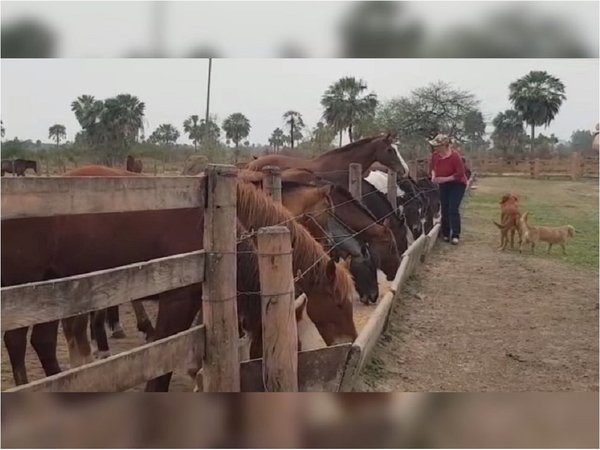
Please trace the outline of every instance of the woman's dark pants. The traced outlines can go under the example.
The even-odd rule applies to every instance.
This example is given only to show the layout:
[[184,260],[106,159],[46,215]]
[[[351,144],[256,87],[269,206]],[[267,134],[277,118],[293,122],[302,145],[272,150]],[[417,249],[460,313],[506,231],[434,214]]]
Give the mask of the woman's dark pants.
[[440,184],[441,217],[441,232],[443,237],[452,238],[459,238],[461,231],[461,222],[459,208],[465,192],[466,187],[463,183],[455,182],[450,182],[446,183]]

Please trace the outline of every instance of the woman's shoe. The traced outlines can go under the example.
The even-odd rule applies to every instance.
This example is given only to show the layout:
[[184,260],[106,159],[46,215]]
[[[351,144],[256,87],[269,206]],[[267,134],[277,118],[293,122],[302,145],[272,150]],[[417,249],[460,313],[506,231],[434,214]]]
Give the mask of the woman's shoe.
[[457,245],[459,243],[459,239],[457,237],[453,237],[455,238],[452,238],[451,242],[453,245]]
[[445,236],[442,237],[443,241],[448,242],[449,242],[449,237]]

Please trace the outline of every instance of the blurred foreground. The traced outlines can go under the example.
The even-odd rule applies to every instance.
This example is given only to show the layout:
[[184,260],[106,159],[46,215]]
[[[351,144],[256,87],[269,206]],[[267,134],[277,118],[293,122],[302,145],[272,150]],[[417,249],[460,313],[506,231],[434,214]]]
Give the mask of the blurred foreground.
[[446,394],[416,393],[376,394],[291,394],[193,395],[172,393],[167,396],[74,394],[68,395],[29,395],[2,394],[2,447],[9,447],[344,447],[348,448],[367,447],[560,447],[583,448],[598,446],[598,393]]

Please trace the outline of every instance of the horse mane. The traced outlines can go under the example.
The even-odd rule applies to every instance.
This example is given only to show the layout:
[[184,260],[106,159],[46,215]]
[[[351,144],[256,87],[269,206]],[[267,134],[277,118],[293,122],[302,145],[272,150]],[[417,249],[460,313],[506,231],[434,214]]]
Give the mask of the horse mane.
[[[386,195],[380,191],[368,181],[363,179],[363,183],[369,186],[372,190],[368,195],[373,195],[389,207],[390,213],[393,209],[389,201]],[[396,221],[400,221],[400,218],[395,214],[391,214],[387,217],[391,220]]]
[[353,150],[354,148],[368,144],[376,140],[382,139],[386,136],[382,135],[376,135],[378,136],[373,136],[361,139],[357,141],[352,142],[341,147],[334,149],[328,151],[319,156],[320,157],[331,154],[335,154],[344,152],[349,150]]
[[[287,209],[281,205],[273,202],[261,191],[248,183],[238,183],[237,192],[237,212],[239,218],[247,228],[257,229],[261,227],[279,224],[284,225],[289,229],[293,251],[293,264],[294,270],[307,271],[305,275],[299,280],[299,285],[330,285],[326,269],[331,258],[314,239],[304,227],[297,223]],[[335,288],[346,299],[354,289],[354,282],[348,270],[336,264],[336,275]]]

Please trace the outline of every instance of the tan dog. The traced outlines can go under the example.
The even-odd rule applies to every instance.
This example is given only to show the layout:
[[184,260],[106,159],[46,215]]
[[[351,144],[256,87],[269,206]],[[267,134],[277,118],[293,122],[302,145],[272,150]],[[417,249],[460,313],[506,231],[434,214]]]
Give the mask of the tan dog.
[[575,229],[571,225],[567,225],[559,227],[539,226],[528,225],[528,214],[526,211],[521,217],[519,223],[522,235],[522,240],[519,249],[521,253],[523,244],[531,243],[532,255],[534,252],[535,244],[540,241],[548,243],[548,252],[549,254],[553,244],[559,244],[563,250],[563,254],[566,254],[565,245],[566,240],[570,237],[574,237]]
[[518,232],[519,236],[519,243],[521,243],[522,237],[519,225],[519,221],[521,214],[519,210],[519,201],[517,196],[509,193],[504,195],[499,203],[501,207],[501,224],[497,224],[494,220],[494,224],[501,230],[501,240],[499,250],[504,250],[508,244],[508,235],[510,231],[511,248],[514,248],[514,242],[515,232]]

